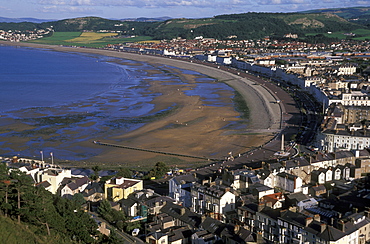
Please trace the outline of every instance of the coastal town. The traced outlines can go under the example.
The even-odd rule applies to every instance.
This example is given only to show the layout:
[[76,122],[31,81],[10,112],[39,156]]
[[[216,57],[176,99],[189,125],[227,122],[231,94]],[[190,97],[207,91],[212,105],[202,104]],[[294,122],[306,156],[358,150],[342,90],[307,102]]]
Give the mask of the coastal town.
[[[113,209],[123,212],[128,218],[127,222],[134,223],[135,228],[124,235],[125,242],[130,243],[239,243],[370,243],[370,90],[369,41],[344,40],[328,44],[311,44],[296,41],[297,34],[287,33],[284,40],[274,40],[267,37],[260,40],[238,40],[232,35],[228,41],[199,36],[193,40],[180,39],[164,40],[154,43],[130,43],[105,46],[104,50],[140,55],[157,56],[164,59],[181,60],[222,70],[252,81],[276,96],[275,105],[282,109],[280,123],[275,126],[276,136],[267,144],[243,154],[235,155],[231,152],[226,158],[195,169],[168,168],[158,164],[165,170],[146,178],[144,173],[129,171],[129,175],[118,176],[116,172],[96,169],[63,168],[51,162],[20,157],[0,158],[12,170],[17,169],[31,177],[36,187],[41,187],[64,198],[71,199],[77,194],[83,196],[85,209],[93,215],[98,214],[99,204],[108,200]],[[119,229],[115,222],[99,222],[99,230],[106,235],[110,234],[109,224]],[[9,41],[22,39],[14,36],[8,37],[3,33],[1,38]]]

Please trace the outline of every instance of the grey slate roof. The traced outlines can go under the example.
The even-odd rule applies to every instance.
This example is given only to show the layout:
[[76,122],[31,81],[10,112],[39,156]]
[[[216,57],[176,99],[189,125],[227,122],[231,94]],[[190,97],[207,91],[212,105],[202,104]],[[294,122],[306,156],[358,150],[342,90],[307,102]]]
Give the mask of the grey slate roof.
[[[169,202],[161,208],[160,211],[167,214],[175,219],[177,219],[186,224],[194,228],[198,228],[200,226],[201,222],[201,215],[193,212],[186,208],[182,206],[178,205]],[[181,214],[181,211],[184,211],[184,214]]]
[[290,180],[294,180],[298,178],[298,176],[290,174],[285,172],[280,172],[282,173],[278,173],[277,176],[284,178],[286,178]]
[[185,174],[183,175],[177,176],[173,178],[174,182],[178,185],[186,184],[189,183],[196,182],[196,179],[193,174]]
[[299,202],[304,200],[309,199],[309,196],[306,195],[300,192],[296,193],[294,193],[287,195],[286,194],[286,199],[291,200],[289,201]]
[[120,202],[121,200],[121,205],[127,207],[131,207],[137,202],[129,198],[126,199],[121,199]]
[[148,235],[151,236],[156,240],[158,240],[164,236],[168,235],[160,232],[155,232]]
[[296,226],[304,227],[306,222],[306,218],[309,217],[305,215],[300,213],[289,211],[282,211],[281,214],[280,218],[279,216],[278,218],[284,221],[292,224]]
[[317,234],[317,236],[326,241],[336,241],[344,237],[346,234],[335,228],[329,225],[328,225],[325,230],[321,233]]
[[175,200],[169,197],[165,196],[158,196],[160,197],[155,197],[150,199],[146,201],[145,200],[145,204],[149,207],[154,207],[156,203],[157,202],[161,203],[161,206],[164,202],[169,203],[167,202],[174,203],[175,201]]
[[211,233],[220,236],[221,233],[226,226],[225,224],[217,220],[210,217],[206,217],[204,221],[202,222],[201,227]]

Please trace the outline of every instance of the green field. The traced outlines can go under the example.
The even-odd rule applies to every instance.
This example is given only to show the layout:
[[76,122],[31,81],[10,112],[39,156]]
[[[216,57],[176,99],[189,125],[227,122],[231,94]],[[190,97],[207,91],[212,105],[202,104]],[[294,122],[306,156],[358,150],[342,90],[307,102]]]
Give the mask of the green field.
[[30,42],[44,44],[61,45],[65,45],[67,40],[68,40],[79,37],[81,34],[81,32],[54,32],[52,36],[48,37],[43,37],[45,38],[29,41]]
[[311,36],[320,34],[324,34],[325,36],[330,37],[341,39],[345,39],[350,38],[354,40],[358,40],[362,41],[368,39],[370,39],[370,30],[368,29],[357,29],[350,32],[356,35],[354,36],[345,35],[345,32],[342,31],[329,33],[309,33],[305,35],[307,36]]
[[94,48],[107,46],[109,44],[116,44],[130,42],[136,42],[147,41],[145,42],[154,41],[151,37],[145,36],[140,36],[132,38],[124,38],[119,36],[115,33],[107,33],[85,32],[54,32],[52,36],[40,39],[29,41],[34,43],[55,45],[74,46],[79,46],[94,47]]

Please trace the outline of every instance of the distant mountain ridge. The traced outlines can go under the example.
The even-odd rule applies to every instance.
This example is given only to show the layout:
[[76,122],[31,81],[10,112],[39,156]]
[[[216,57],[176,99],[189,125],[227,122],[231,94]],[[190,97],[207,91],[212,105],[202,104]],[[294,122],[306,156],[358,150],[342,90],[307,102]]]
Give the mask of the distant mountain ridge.
[[151,18],[145,17],[133,18],[129,18],[119,19],[122,21],[129,21],[146,22],[156,22],[165,21],[173,18],[166,16],[168,17],[161,17]]
[[29,18],[12,18],[0,17],[0,22],[13,23],[28,22],[37,23],[41,23],[46,22],[57,21],[54,19],[45,19]]

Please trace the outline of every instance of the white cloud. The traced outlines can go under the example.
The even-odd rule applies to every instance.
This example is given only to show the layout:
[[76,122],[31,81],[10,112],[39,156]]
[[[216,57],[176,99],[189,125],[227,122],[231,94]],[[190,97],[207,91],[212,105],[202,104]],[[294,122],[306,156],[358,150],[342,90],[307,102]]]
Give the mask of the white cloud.
[[38,3],[44,5],[56,5],[79,6],[123,6],[146,7],[174,7],[178,6],[193,7],[209,7],[232,6],[236,7],[242,5],[249,5],[251,1],[247,0],[170,0],[166,1],[160,0],[61,0],[63,1],[55,0],[38,0]]
[[[222,14],[250,12],[287,12],[326,8],[357,6],[366,6],[370,5],[370,0],[28,0],[33,2],[35,6],[42,5],[42,12],[76,12],[89,14],[94,14],[98,12],[103,12],[106,17],[111,16],[113,12],[117,15],[143,15],[149,16],[154,14],[157,16],[163,15],[189,17],[204,17],[204,14],[211,16]],[[88,13],[88,9],[93,12]],[[57,5],[59,10],[55,9]]]
[[[257,3],[255,4],[272,5],[283,5],[300,4],[310,4],[310,2],[305,0],[261,0],[254,3]],[[291,7],[294,8],[294,6]]]
[[368,0],[358,0],[360,1],[354,1],[354,3],[358,4],[356,5],[368,6],[370,3],[370,1]]
[[76,6],[59,6],[53,5],[55,6],[45,6],[40,9],[40,12],[47,13],[89,13],[96,12],[95,9],[87,7],[83,8]]

